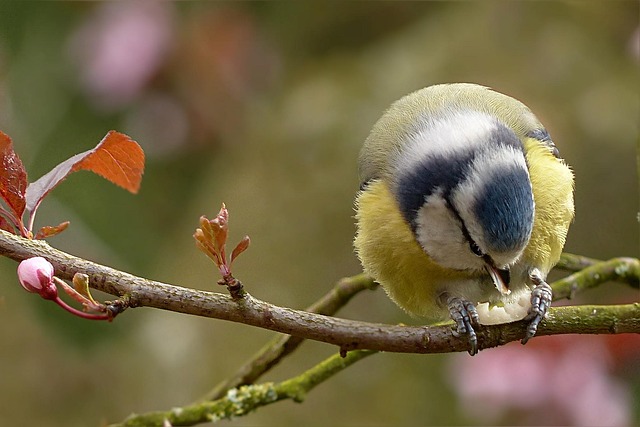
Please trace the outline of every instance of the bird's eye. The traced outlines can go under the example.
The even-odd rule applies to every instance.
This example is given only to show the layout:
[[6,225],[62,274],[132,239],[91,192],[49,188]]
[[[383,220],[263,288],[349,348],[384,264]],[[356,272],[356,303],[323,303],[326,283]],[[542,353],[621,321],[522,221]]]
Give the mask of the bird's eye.
[[479,247],[474,241],[471,241],[469,245],[472,253],[479,257],[483,257],[484,255],[484,254]]

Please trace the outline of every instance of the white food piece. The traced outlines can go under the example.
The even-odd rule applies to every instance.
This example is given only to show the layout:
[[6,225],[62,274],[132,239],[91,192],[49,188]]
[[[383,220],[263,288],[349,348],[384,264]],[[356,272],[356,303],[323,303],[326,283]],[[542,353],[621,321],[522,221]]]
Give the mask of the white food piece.
[[492,308],[488,302],[478,303],[476,307],[479,318],[479,323],[483,325],[491,325],[508,323],[524,319],[527,315],[531,307],[531,292],[522,292],[516,300],[505,302],[504,306],[493,306]]

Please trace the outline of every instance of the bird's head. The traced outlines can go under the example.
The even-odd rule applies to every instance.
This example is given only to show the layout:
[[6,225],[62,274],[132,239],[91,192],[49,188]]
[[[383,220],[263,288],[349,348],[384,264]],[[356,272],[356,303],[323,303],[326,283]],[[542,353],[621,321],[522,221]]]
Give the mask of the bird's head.
[[509,293],[509,267],[518,261],[530,239],[534,217],[534,200],[523,146],[520,140],[510,128],[490,115],[474,111],[454,111],[435,118],[425,119],[417,124],[405,148],[395,161],[392,187],[402,212],[411,227],[418,242],[430,258],[443,267],[456,270],[486,270],[500,292]]

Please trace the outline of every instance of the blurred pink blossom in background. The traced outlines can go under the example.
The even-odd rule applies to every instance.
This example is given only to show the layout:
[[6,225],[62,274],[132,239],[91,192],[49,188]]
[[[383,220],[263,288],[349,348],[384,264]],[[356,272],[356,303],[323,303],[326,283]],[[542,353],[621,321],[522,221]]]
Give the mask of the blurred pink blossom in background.
[[[520,425],[624,426],[631,424],[632,412],[630,393],[626,386],[612,375],[614,364],[613,355],[607,346],[608,340],[604,337],[586,337],[562,336],[562,337],[537,337],[537,345],[531,343],[524,347],[516,343],[482,352],[473,358],[460,354],[452,358],[450,377],[453,387],[459,396],[461,405],[480,423],[498,422],[502,420],[512,424],[516,419]],[[620,336],[629,340],[634,338]],[[512,417],[517,412],[517,418]]]
[[70,41],[70,53],[80,69],[81,83],[93,103],[98,107],[110,110],[122,107],[134,100],[157,71],[170,51],[173,32],[173,6],[171,2],[159,1],[136,0],[98,3],[93,12],[73,35]]

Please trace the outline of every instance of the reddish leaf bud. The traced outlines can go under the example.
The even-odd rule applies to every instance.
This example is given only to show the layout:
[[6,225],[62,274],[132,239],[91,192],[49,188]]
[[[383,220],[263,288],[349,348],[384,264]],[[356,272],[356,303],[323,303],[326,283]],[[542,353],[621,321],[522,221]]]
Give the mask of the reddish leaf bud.
[[45,299],[55,299],[57,296],[57,289],[53,281],[54,269],[51,263],[41,257],[32,257],[21,262],[18,267],[17,271],[19,280],[24,289],[29,292],[36,293]]
[[250,244],[250,240],[249,236],[245,236],[237,245],[232,252],[230,262],[231,263],[243,252],[248,248]]

